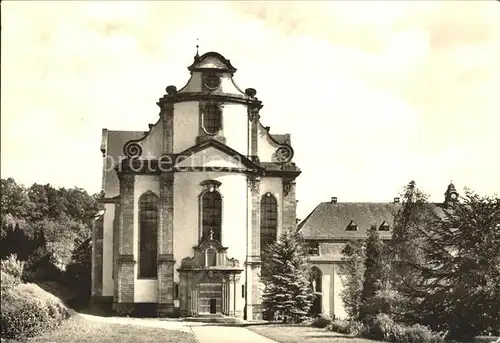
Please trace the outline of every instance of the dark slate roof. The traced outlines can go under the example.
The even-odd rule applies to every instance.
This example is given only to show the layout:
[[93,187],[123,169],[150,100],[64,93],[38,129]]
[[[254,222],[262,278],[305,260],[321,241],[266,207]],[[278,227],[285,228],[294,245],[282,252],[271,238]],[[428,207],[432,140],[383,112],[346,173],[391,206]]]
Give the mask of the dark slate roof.
[[[299,230],[305,239],[331,240],[342,239],[366,238],[369,230],[374,225],[379,228],[384,221],[388,223],[391,229],[393,223],[394,217],[400,204],[388,203],[340,203],[322,202],[299,224]],[[347,231],[346,228],[353,221],[357,226],[357,231]],[[390,237],[390,231],[380,231],[381,238],[386,238]]]
[[[101,151],[108,156],[107,163],[113,162],[115,166],[116,164],[123,155],[123,146],[127,141],[140,138],[144,136],[144,131],[112,131],[104,129],[101,145]],[[113,196],[119,193],[119,183],[115,172],[112,166],[107,166],[105,173],[105,190],[107,196]]]
[[107,131],[106,152],[107,156],[111,156],[116,159],[124,155],[123,151],[123,147],[126,142],[130,140],[138,139],[143,137],[145,133],[144,131]]
[[[361,238],[360,239],[366,238],[371,227],[375,225],[379,230],[381,225],[385,222],[389,225],[389,231],[379,231],[381,239],[386,239],[390,238],[395,214],[402,205],[399,203],[340,203],[322,202],[299,224],[298,229],[306,240],[341,240]],[[432,203],[432,211],[438,217],[445,218],[446,205],[442,203]],[[345,230],[352,220],[358,226],[356,231]]]
[[289,135],[285,134],[270,134],[270,135],[274,141],[275,141],[279,144],[289,144]]

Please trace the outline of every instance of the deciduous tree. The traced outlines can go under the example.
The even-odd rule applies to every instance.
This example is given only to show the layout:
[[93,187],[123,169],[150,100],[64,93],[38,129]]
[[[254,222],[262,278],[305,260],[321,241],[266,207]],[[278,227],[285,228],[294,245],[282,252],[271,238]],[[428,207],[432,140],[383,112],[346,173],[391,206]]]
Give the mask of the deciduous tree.
[[351,319],[358,319],[361,307],[361,293],[363,288],[364,272],[365,268],[364,264],[365,256],[363,242],[359,240],[353,240],[348,242],[342,252],[342,257],[343,263],[341,266],[341,270],[343,278],[343,283],[344,287],[341,294],[346,312]]

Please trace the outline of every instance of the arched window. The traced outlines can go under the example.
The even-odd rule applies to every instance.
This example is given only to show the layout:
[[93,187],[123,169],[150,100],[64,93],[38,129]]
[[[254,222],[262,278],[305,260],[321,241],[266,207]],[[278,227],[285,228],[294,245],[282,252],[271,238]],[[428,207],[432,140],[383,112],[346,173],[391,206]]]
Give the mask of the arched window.
[[213,239],[221,241],[221,229],[222,207],[222,198],[220,194],[215,190],[211,190],[204,193],[201,197],[201,207],[202,215],[201,213],[202,221],[202,240],[209,239],[213,232]]
[[261,217],[260,237],[260,241],[261,253],[267,245],[276,241],[277,237],[277,222],[278,218],[277,201],[275,197],[271,193],[267,193],[262,196],[260,205]]
[[311,282],[311,286],[313,290],[313,292],[317,293],[321,293],[322,291],[322,274],[320,270],[316,267],[312,267],[310,276]]
[[157,241],[158,219],[158,209],[159,199],[153,192],[147,192],[139,198],[139,277],[157,277]]
[[320,270],[316,267],[312,267],[310,273],[310,277],[311,287],[315,296],[314,295],[313,305],[311,308],[311,314],[317,314],[322,313],[322,274]]
[[217,105],[213,104],[207,104],[203,110],[203,115],[202,113],[203,121],[203,127],[206,132],[211,135],[216,134],[221,128],[221,109]]

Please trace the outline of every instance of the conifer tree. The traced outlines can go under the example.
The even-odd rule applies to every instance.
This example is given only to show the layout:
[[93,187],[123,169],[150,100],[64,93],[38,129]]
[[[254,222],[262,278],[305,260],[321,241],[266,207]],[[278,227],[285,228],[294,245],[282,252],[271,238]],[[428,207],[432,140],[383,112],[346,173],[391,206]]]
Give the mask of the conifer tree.
[[420,286],[424,295],[418,309],[423,323],[437,330],[448,330],[450,337],[468,340],[477,335],[500,335],[500,197],[481,197],[467,189],[461,202],[454,203],[444,211],[444,216],[429,228],[426,238],[429,248],[425,250],[426,263],[421,266],[421,271],[424,281]]
[[424,252],[426,235],[433,222],[437,219],[436,214],[427,200],[428,196],[416,185],[415,181],[410,181],[402,195],[402,204],[395,217],[392,233],[392,238],[389,244],[388,254],[390,259],[391,277],[391,289],[396,293],[392,301],[394,305],[394,319],[411,323],[417,321],[419,316],[416,306],[420,301],[423,295],[419,290],[418,286],[422,281],[421,266],[425,264]]
[[369,233],[368,239],[366,245],[366,253],[364,279],[361,295],[360,320],[367,321],[382,311],[375,303],[378,292],[383,289],[384,276],[384,270],[385,272],[383,255],[384,251],[384,245],[380,239],[379,234],[376,228],[372,228]]
[[264,285],[263,296],[263,305],[265,313],[269,316],[274,316],[286,323],[297,323],[306,319],[313,302],[314,297],[311,286],[309,275],[309,267],[302,239],[299,233],[291,231],[287,231],[280,236],[279,240],[268,246],[263,255],[263,262],[261,279]]

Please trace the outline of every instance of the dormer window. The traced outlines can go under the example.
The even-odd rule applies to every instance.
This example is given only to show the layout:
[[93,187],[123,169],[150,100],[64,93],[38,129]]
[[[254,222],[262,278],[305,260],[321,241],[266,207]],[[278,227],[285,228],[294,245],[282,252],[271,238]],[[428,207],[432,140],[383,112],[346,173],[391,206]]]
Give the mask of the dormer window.
[[388,223],[385,221],[380,225],[379,230],[380,231],[389,231],[390,227]]
[[204,107],[202,114],[202,118],[203,128],[206,133],[210,135],[214,135],[218,133],[221,129],[222,115],[221,109],[215,104],[209,104]]
[[357,231],[358,227],[356,223],[355,223],[352,219],[348,225],[347,224],[346,231]]

